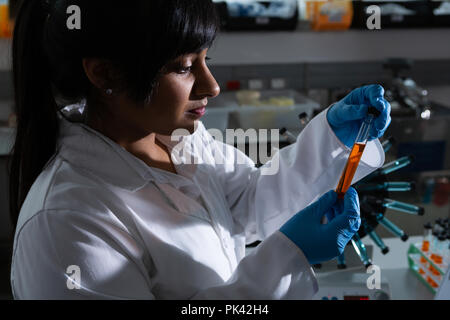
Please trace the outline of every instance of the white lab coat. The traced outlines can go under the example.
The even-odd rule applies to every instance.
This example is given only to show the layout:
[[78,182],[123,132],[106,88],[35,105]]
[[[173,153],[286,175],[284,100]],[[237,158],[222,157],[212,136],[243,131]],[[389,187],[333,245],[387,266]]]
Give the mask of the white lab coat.
[[[186,158],[173,150],[177,143],[164,136],[157,136],[172,151],[172,158],[184,163],[176,166],[178,175],[150,167],[106,137],[84,125],[61,120],[62,126],[59,151],[46,167],[31,188],[21,211],[15,235],[11,277],[13,293],[16,299],[310,299],[318,289],[314,272],[300,249],[278,230],[282,224],[325,192],[335,188],[350,151],[334,136],[323,111],[304,130],[295,144],[285,148],[275,155],[281,163],[276,175],[262,175],[249,158],[229,145],[211,141],[211,137],[200,121],[195,133],[181,139],[184,146],[206,146],[201,155],[191,148],[190,154],[203,162],[197,165],[186,164]],[[355,177],[356,181],[382,165],[385,159],[380,141],[369,142]],[[251,254],[245,256],[245,245],[256,240],[264,240]],[[218,155],[223,164],[217,164]],[[240,158],[246,164],[237,164]]]

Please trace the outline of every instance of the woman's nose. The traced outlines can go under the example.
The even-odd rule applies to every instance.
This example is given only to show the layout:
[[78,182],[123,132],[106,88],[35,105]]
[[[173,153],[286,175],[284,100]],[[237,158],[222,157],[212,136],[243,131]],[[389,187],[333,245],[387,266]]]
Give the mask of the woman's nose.
[[197,77],[194,90],[195,95],[199,96],[200,97],[206,97],[213,98],[219,95],[220,93],[220,87],[208,68],[206,68],[199,77]]

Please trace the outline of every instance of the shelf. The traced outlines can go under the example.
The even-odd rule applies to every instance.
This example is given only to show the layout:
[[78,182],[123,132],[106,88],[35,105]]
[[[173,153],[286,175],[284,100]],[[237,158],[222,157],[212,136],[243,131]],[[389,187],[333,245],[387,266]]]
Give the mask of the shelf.
[[431,29],[390,29],[374,31],[360,30],[316,32],[310,31],[276,32],[224,32],[219,35],[209,55],[212,57],[211,64],[215,66],[226,65],[240,65],[263,64],[294,63],[354,62],[379,61],[391,57],[401,57],[419,60],[448,60],[450,56],[450,42],[443,40],[448,38],[450,28],[435,28]]
[[[209,54],[213,58],[210,63],[213,66],[267,64],[300,63],[353,62],[379,61],[391,57],[401,57],[419,60],[450,60],[450,42],[443,40],[448,38],[450,28],[431,28],[429,29],[390,29],[374,31],[364,30],[332,31],[317,32],[300,30],[288,32],[284,31],[258,32],[223,32],[219,34],[216,41]],[[0,71],[10,70],[10,55],[11,39],[0,39]]]

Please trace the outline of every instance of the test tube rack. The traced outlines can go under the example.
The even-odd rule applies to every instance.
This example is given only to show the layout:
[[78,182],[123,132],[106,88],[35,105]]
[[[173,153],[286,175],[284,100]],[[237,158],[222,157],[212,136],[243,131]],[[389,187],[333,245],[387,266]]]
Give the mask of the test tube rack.
[[410,245],[407,255],[409,267],[414,274],[424,283],[429,290],[435,294],[439,290],[439,286],[441,285],[443,278],[447,271],[449,266],[445,264],[438,264],[430,257],[429,253],[423,251],[421,247],[421,243],[416,243]]
[[[412,182],[391,182],[387,179],[389,174],[409,165],[415,160],[412,156],[401,158],[385,165],[370,175],[353,185],[358,192],[360,198],[361,218],[362,222],[361,227],[352,240],[353,246],[359,255],[361,260],[366,267],[370,266],[372,262],[365,252],[361,239],[366,236],[369,236],[379,248],[383,254],[387,254],[390,250],[383,242],[380,236],[376,233],[375,229],[380,225],[388,231],[403,241],[408,241],[408,235],[399,227],[390,221],[385,215],[387,209],[391,209],[402,214],[409,214],[415,216],[421,216],[425,212],[423,208],[406,203],[390,199],[392,195],[398,192],[402,192],[413,191],[415,184]],[[386,153],[396,141],[392,138],[388,138],[382,144]],[[345,268],[342,263],[338,261],[338,268]]]

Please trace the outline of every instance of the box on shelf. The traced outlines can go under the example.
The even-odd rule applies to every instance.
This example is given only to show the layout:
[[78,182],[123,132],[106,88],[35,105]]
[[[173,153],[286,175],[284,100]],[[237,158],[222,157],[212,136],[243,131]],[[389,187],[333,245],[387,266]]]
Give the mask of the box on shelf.
[[428,1],[424,0],[414,1],[366,1],[354,0],[353,2],[354,16],[352,24],[352,28],[363,29],[367,29],[367,23],[368,19],[374,12],[367,12],[367,8],[373,5],[375,5],[379,7],[381,11],[381,29],[388,28],[428,27],[432,25],[432,11]]
[[436,1],[434,0],[429,2],[430,8],[431,6],[432,18],[432,22],[433,26],[438,27],[449,27],[450,25],[450,1]]
[[224,92],[211,102],[215,107],[228,108],[230,116],[236,128],[249,129],[279,129],[285,127],[288,129],[299,129],[301,125],[298,114],[305,112],[311,119],[315,109],[319,108],[319,104],[308,98],[293,90],[276,90],[254,91],[245,90],[239,91]]
[[351,25],[353,17],[353,11],[352,2],[348,0],[329,1],[325,0],[320,1],[316,0],[311,1],[306,1],[306,17],[311,23],[311,29],[315,31],[342,30],[347,30]]
[[252,30],[295,30],[298,23],[299,12],[296,0],[274,1],[267,0],[265,1],[225,1],[216,1],[215,5],[220,16],[223,29],[231,31]]

